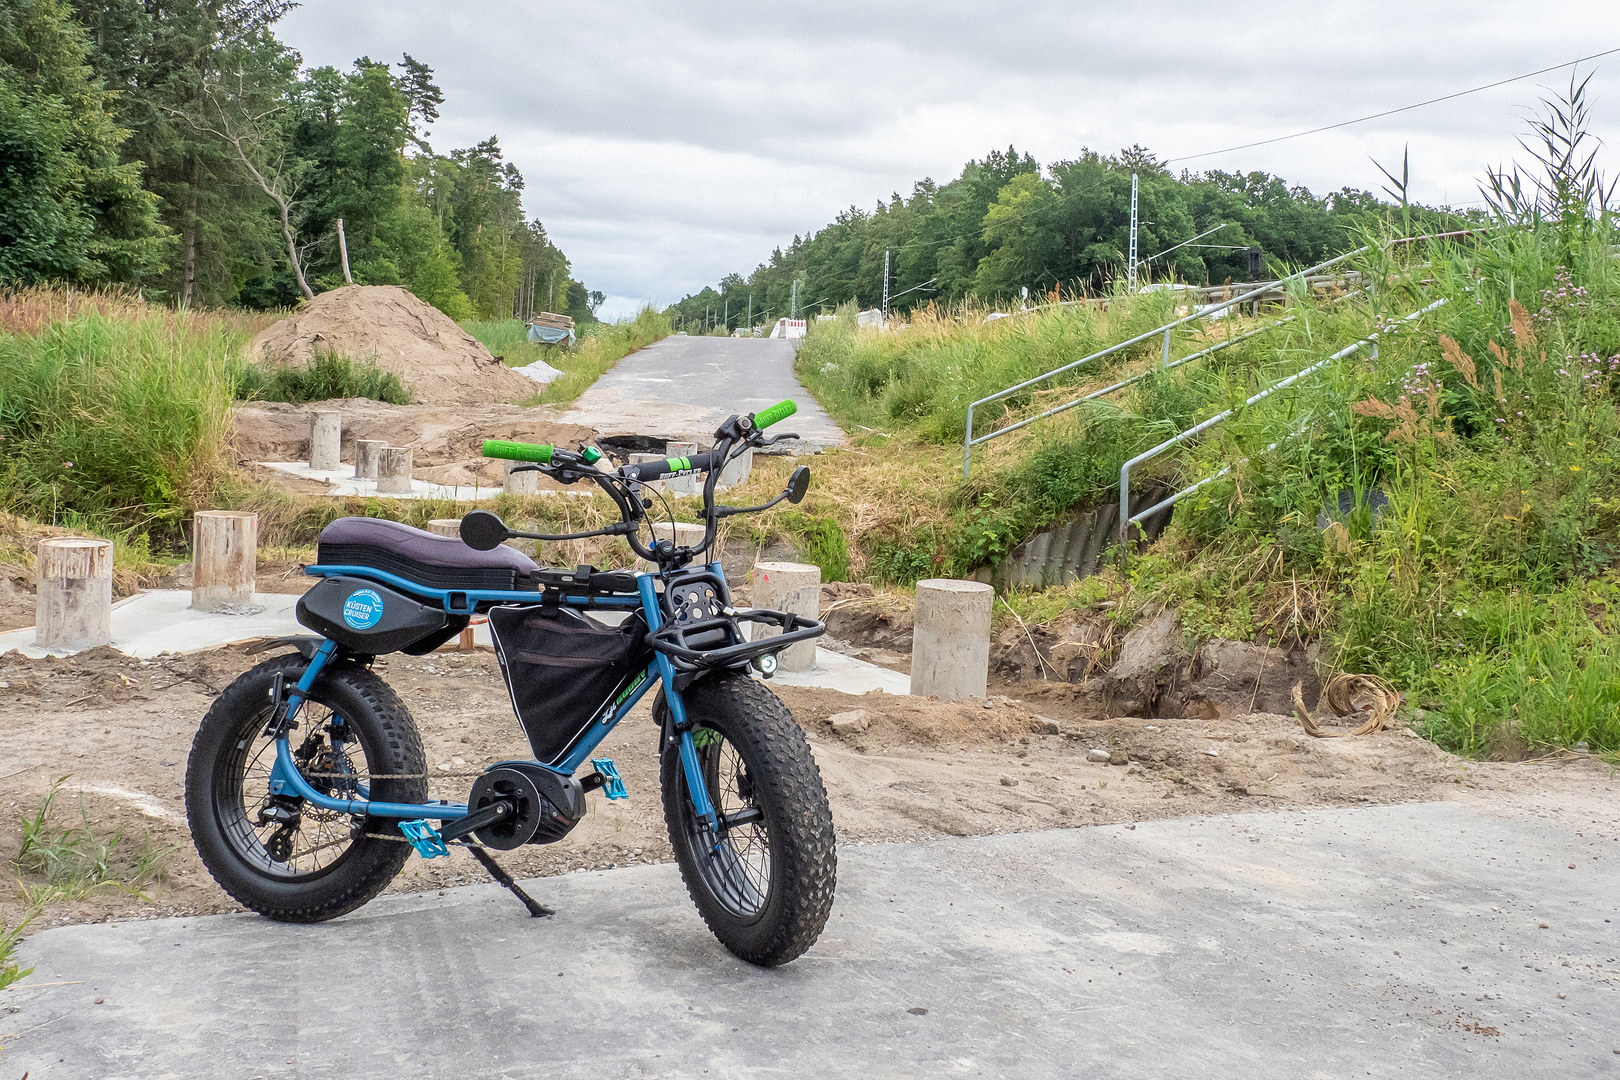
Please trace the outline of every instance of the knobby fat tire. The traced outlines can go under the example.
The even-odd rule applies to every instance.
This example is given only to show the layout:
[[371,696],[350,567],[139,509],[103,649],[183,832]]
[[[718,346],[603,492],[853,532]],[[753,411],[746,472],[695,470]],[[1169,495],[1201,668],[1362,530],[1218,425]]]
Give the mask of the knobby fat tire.
[[[262,734],[275,673],[282,672],[289,685],[300,677],[309,662],[294,654],[273,658],[244,673],[220,694],[205,716],[194,739],[186,774],[186,808],[194,843],[208,871],[223,890],[244,906],[277,921],[310,923],[328,920],[357,909],[381,892],[403,867],[412,851],[410,846],[363,834],[380,832],[394,823],[370,819],[340,860],[318,875],[295,881],[277,879],[252,867],[225,834],[220,814],[233,753],[245,739],[249,750]],[[333,710],[360,737],[366,772],[380,774],[426,774],[425,756],[414,720],[401,700],[377,675],[357,665],[339,662],[324,670],[308,697]],[[372,797],[382,801],[425,803],[429,795],[426,778],[375,780]]]
[[[661,754],[661,784],[667,829],[688,892],[712,933],[739,958],[764,967],[783,965],[803,954],[819,937],[830,913],[836,882],[836,849],[833,824],[825,788],[803,732],[785,705],[763,684],[743,675],[702,679],[682,694],[688,716],[697,726],[717,729],[737,750],[752,776],[769,838],[772,860],[770,890],[765,910],[756,920],[742,920],[730,913],[712,891],[689,841],[688,825],[694,815],[677,746],[665,747]],[[663,724],[668,712],[661,693],[654,713]]]

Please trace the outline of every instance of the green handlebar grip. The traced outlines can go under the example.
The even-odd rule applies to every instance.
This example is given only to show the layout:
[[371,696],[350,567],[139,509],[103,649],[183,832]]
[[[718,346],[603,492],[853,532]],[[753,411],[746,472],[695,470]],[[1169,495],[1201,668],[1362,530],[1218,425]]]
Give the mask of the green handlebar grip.
[[531,444],[522,442],[503,440],[484,440],[482,451],[483,457],[550,464],[554,447],[550,444]]
[[762,430],[796,413],[797,409],[796,403],[790,399],[778,403],[754,415],[754,421],[755,427]]

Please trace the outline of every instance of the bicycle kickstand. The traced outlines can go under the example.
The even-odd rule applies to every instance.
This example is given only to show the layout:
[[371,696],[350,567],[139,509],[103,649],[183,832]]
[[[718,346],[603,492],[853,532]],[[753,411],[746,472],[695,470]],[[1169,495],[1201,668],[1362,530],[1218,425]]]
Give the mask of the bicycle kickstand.
[[469,845],[468,849],[474,857],[498,883],[513,893],[524,905],[531,916],[537,918],[548,917],[555,914],[554,910],[539,903],[526,893],[505,870],[498,865],[482,848]]

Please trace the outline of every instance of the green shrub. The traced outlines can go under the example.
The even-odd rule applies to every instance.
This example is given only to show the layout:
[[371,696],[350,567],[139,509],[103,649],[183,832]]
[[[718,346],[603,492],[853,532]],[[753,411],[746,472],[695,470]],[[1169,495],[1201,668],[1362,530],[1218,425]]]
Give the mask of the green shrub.
[[841,526],[833,517],[794,511],[782,515],[782,526],[793,535],[800,550],[800,558],[806,563],[820,567],[822,582],[836,582],[849,580],[850,556],[847,539]]
[[911,546],[881,541],[876,544],[868,566],[868,576],[878,583],[902,586],[910,586],[935,572],[935,557],[931,548],[919,545]]
[[329,351],[317,350],[308,366],[260,364],[238,367],[233,372],[234,382],[233,391],[235,398],[297,403],[349,398],[366,398],[398,405],[409,404],[413,392],[397,374],[387,371],[372,360],[355,360]]
[[0,337],[0,488],[9,507],[35,519],[58,520],[70,509],[92,521],[175,531],[190,507],[205,499],[223,478],[232,370],[246,340],[218,319],[161,312],[119,319],[93,313],[50,323],[35,335]]

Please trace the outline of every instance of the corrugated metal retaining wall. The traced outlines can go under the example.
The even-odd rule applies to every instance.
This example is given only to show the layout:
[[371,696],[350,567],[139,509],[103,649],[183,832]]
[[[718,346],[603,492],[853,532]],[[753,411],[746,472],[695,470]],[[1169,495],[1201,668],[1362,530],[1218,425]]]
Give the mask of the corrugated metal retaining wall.
[[[1118,506],[1113,502],[1079,511],[1057,522],[1018,545],[1001,562],[977,571],[973,578],[992,584],[999,592],[1014,587],[1049,588],[1092,575],[1102,568],[1106,551],[1118,536]],[[1134,494],[1130,509],[1133,515],[1169,495],[1169,488],[1156,487]],[[1139,536],[1148,541],[1156,539],[1171,518],[1170,510],[1143,524]]]

